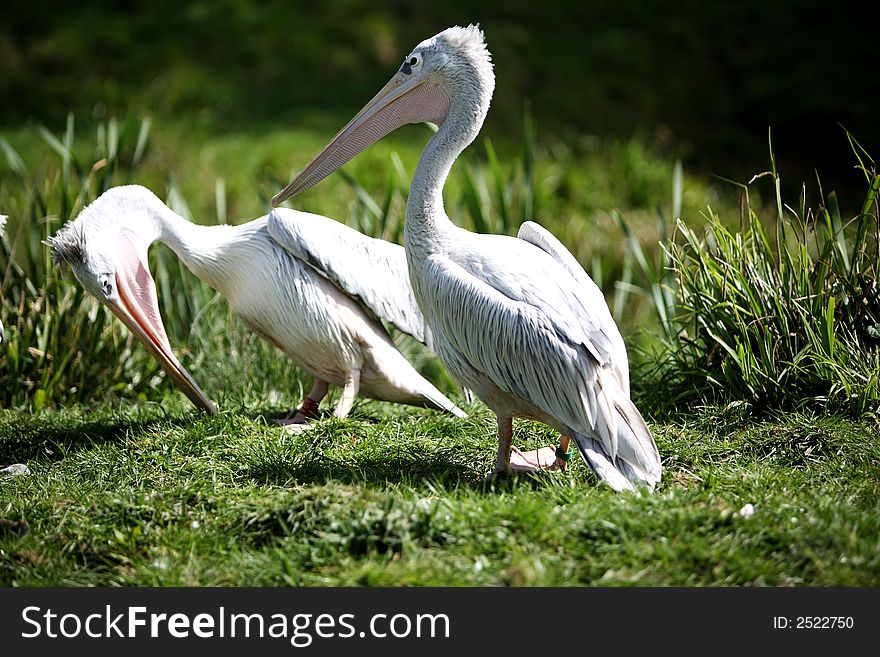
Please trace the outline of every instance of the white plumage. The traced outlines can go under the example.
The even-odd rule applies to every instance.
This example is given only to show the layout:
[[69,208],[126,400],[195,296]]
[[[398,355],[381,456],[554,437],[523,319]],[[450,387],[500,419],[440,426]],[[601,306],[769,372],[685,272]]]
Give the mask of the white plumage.
[[[415,171],[407,204],[404,243],[414,295],[434,338],[435,350],[450,373],[473,391],[498,415],[499,445],[496,473],[509,470],[513,416],[543,421],[560,431],[562,449],[552,467],[563,467],[568,440],[573,437],[585,462],[617,491],[643,485],[652,488],[660,480],[661,468],[658,449],[641,415],[630,400],[626,348],[599,289],[573,257],[552,234],[533,222],[524,223],[517,237],[474,234],[452,224],[443,209],[442,189],[453,163],[462,150],[477,136],[487,113],[494,87],[492,65],[480,29],[453,27],[419,44],[406,58],[399,72],[289,185],[272,200],[276,204],[316,183],[370,144],[405,123],[429,120],[441,126],[425,148]],[[552,465],[540,451],[527,455],[515,450],[519,463],[531,470]]]
[[[274,210],[271,214],[238,226],[198,226],[177,215],[148,190],[138,186],[122,186],[107,191],[49,241],[58,260],[68,261],[80,283],[101,300],[108,299],[103,285],[126,271],[142,272],[128,278],[139,278],[133,298],[142,300],[148,328],[161,325],[154,290],[145,264],[148,245],[158,240],[169,246],[195,275],[222,294],[245,323],[284,352],[315,379],[315,385],[294,421],[306,420],[327,392],[327,383],[344,387],[334,414],[344,418],[357,394],[377,399],[435,408],[464,416],[462,411],[413,368],[397,349],[380,321],[380,317],[424,342],[430,337],[409,286],[403,247],[362,235],[333,219],[287,209]],[[183,388],[200,406],[199,391],[188,390],[184,381]],[[162,327],[158,342],[168,344]],[[122,291],[126,276],[116,286]]]
[[[0,214],[0,236],[1,238],[5,229],[5,226],[8,216]],[[0,322],[0,342],[2,342],[4,337],[4,328],[1,320]]]

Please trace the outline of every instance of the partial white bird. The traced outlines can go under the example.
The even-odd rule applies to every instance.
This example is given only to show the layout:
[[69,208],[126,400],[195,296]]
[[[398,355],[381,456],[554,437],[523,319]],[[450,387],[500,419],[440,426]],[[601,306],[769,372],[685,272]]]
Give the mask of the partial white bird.
[[392,79],[273,200],[273,206],[312,186],[374,142],[404,124],[428,121],[440,126],[423,151],[414,174],[407,203],[404,246],[415,296],[435,340],[435,350],[448,370],[463,385],[472,389],[498,416],[499,445],[495,473],[511,469],[512,417],[520,417],[543,421],[561,432],[560,449],[546,448],[525,454],[514,448],[514,469],[563,468],[568,457],[569,438],[573,437],[585,462],[616,490],[655,485],[662,475],[659,453],[647,425],[630,399],[626,348],[599,289],[573,257],[552,234],[533,222],[524,223],[517,237],[474,234],[453,225],[444,211],[442,189],[455,158],[476,138],[487,114],[494,86],[493,66],[480,29],[475,26],[450,28],[417,45]]
[[[6,222],[9,216],[0,214],[0,236],[2,236],[4,231]],[[0,323],[0,343],[2,343],[5,334],[4,331],[4,327],[1,320]]]
[[194,403],[210,413],[214,406],[173,354],[159,312],[155,286],[147,265],[148,246],[158,240],[169,246],[195,275],[223,295],[248,326],[276,346],[316,379],[313,388],[289,424],[300,424],[314,415],[330,384],[344,387],[333,415],[345,418],[359,393],[365,397],[438,409],[463,417],[465,413],[418,373],[393,344],[379,317],[429,345],[432,341],[409,285],[403,247],[369,237],[324,216],[283,209],[241,225],[197,226],[172,211],[148,189],[134,185],[111,188],[49,240],[56,261],[69,263],[75,276],[86,289],[104,303],[140,338]]

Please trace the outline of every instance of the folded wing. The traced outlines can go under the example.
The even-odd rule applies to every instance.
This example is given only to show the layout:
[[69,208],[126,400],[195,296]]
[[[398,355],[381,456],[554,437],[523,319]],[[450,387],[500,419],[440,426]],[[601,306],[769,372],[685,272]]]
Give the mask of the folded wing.
[[349,295],[360,300],[362,304],[377,316],[432,348],[431,335],[414,297],[410,283],[404,247],[386,241],[369,237],[341,223],[323,216],[279,207],[270,213],[267,226],[270,236],[286,250],[299,259],[307,263]]
[[559,262],[529,248],[495,238],[492,253],[497,257],[481,258],[476,253],[431,256],[426,264],[426,312],[435,321],[436,327],[469,362],[502,389],[530,401],[568,428],[588,459],[584,438],[590,438],[594,449],[624,478],[654,485],[659,468],[659,456],[654,440],[621,384],[615,336],[620,334],[608,327],[604,316],[609,313],[601,294],[591,308],[589,293]]
[[[526,221],[520,227],[517,237],[537,247],[555,259],[571,276],[575,284],[574,293],[581,302],[580,306],[587,309],[587,313],[580,313],[586,321],[597,324],[597,330],[603,333],[602,339],[608,340],[615,354],[614,367],[625,394],[630,394],[627,352],[623,341],[607,309],[602,292],[571,253],[553,234],[535,222]],[[600,338],[594,335],[594,339]]]

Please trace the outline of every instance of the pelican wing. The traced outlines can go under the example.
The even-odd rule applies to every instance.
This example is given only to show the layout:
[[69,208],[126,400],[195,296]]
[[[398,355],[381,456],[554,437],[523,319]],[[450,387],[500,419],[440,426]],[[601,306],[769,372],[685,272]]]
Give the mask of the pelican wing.
[[[586,273],[580,264],[566,247],[550,232],[535,222],[527,221],[520,226],[517,237],[539,248],[557,261],[570,274],[577,286],[579,295],[583,296],[588,304],[594,308],[605,305],[601,291],[595,283]],[[625,393],[629,395],[628,361],[625,345],[619,331],[615,329],[606,331],[607,336],[616,352],[615,369]]]
[[562,265],[579,284],[595,288],[595,284],[589,277],[574,257],[553,234],[535,222],[527,221],[520,226],[517,238],[533,244],[550,255]]
[[386,241],[369,237],[341,223],[323,216],[284,208],[277,208],[270,213],[267,225],[270,236],[281,246],[297,258],[307,263],[349,295],[357,298],[377,316],[412,336],[429,347],[433,346],[430,332],[413,294],[403,247]]
[[[472,366],[487,375],[502,389],[531,401],[568,426],[590,433],[598,424],[613,425],[610,408],[603,407],[596,392],[600,369],[609,362],[607,349],[591,340],[588,334],[596,332],[596,327],[582,327],[564,294],[552,277],[562,272],[558,266],[549,272],[540,265],[554,264],[540,258],[524,267],[515,265],[519,258],[505,258],[504,267],[498,261],[471,256],[461,258],[433,254],[428,260],[424,300],[431,308],[426,310],[442,328],[444,335]],[[613,436],[608,435],[606,447],[611,452]],[[601,414],[607,422],[597,422]]]
[[502,389],[530,401],[571,429],[580,443],[588,435],[613,464],[619,458],[640,474],[635,477],[652,482],[660,464],[655,443],[618,379],[615,368],[617,354],[610,336],[617,333],[601,295],[591,307],[582,288],[556,259],[518,240],[497,236],[480,236],[484,240],[491,238],[482,248],[446,255],[432,254],[426,263],[424,309],[454,348],[473,366]]

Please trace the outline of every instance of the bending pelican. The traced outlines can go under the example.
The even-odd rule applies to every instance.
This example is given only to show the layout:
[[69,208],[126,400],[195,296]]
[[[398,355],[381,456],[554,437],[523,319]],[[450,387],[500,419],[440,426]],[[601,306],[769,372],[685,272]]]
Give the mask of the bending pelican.
[[560,449],[546,448],[525,454],[514,448],[516,469],[563,468],[569,456],[568,445],[573,436],[584,461],[616,490],[652,487],[660,480],[661,466],[657,447],[639,411],[630,400],[626,348],[599,289],[573,257],[554,236],[534,222],[523,223],[517,238],[472,233],[455,226],[444,212],[442,190],[452,164],[463,149],[475,139],[487,114],[494,86],[492,64],[479,27],[453,27],[417,45],[388,84],[356,115],[286,188],[272,199],[274,205],[312,186],[374,142],[404,124],[429,121],[440,126],[419,159],[407,202],[404,244],[415,297],[434,336],[435,350],[448,370],[463,385],[472,389],[498,416],[499,446],[495,473],[511,469],[512,417],[523,417],[543,421],[561,432]]
[[252,329],[279,348],[316,379],[313,388],[290,423],[299,425],[313,415],[331,383],[344,388],[333,415],[346,417],[358,393],[371,398],[434,408],[465,417],[462,411],[419,374],[398,351],[378,318],[384,319],[429,345],[431,340],[408,283],[403,247],[368,237],[332,219],[287,209],[274,210],[271,214],[238,226],[198,226],[177,215],[146,188],[133,185],[113,188],[105,192],[49,240],[56,261],[67,261],[83,286],[106,305],[140,338],[194,403],[210,413],[214,412],[211,402],[173,355],[159,312],[155,286],[147,265],[148,246],[158,240],[169,246],[195,275],[227,298],[232,308]]

